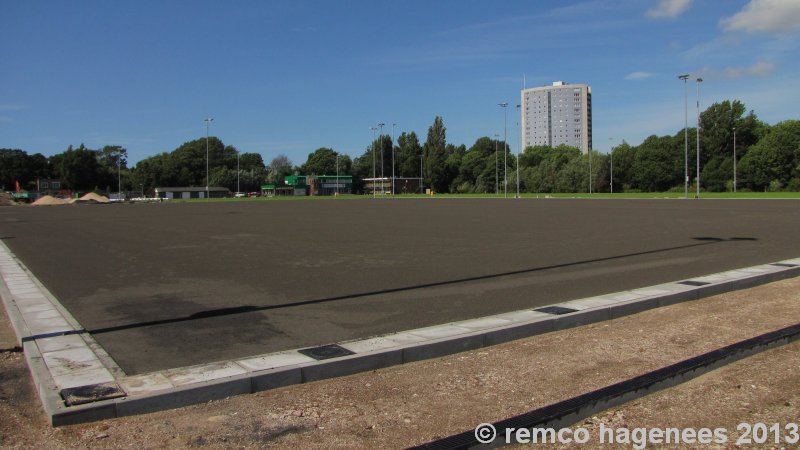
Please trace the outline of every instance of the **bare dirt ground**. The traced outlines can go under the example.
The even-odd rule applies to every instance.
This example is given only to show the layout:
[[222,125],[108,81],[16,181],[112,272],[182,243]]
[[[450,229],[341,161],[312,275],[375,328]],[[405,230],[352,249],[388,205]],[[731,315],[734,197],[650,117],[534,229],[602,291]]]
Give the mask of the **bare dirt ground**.
[[[16,351],[7,324],[0,331],[0,349],[0,368],[0,446],[7,448],[401,448],[472,429],[479,423],[496,421],[585,392],[745,339],[797,323],[800,316],[800,277],[759,287],[650,311],[619,319],[534,337],[488,348],[336,379],[300,385],[168,411],[54,429],[47,425],[28,375],[23,354]],[[800,421],[800,343],[794,343],[743,360],[678,386],[598,414],[572,426],[590,429],[593,438],[588,444],[572,448],[608,448],[597,441],[599,425],[609,427],[692,427],[727,428],[730,442],[716,447],[733,448],[739,422],[786,425]],[[751,448],[796,446],[756,444]]]

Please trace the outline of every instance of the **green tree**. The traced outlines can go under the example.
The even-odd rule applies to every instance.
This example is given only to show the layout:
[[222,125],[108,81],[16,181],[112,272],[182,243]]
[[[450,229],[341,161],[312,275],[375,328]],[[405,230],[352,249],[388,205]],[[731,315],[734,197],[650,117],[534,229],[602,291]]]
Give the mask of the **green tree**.
[[633,186],[643,191],[650,192],[659,192],[664,191],[678,184],[682,177],[683,168],[682,161],[683,152],[679,152],[674,139],[669,136],[658,137],[650,136],[638,147],[635,156],[631,169]]
[[757,142],[760,136],[763,125],[752,110],[745,114],[746,110],[745,105],[737,100],[726,100],[722,102],[715,103],[701,113],[700,119],[701,125],[701,165],[713,159],[723,159],[732,157],[733,151],[733,130],[736,129],[737,151],[737,157],[740,158],[746,153],[746,149]]
[[436,192],[447,192],[449,187],[450,181],[447,176],[446,169],[446,162],[447,158],[446,149],[446,130],[441,117],[436,116],[433,124],[429,127],[426,142],[423,147],[425,175],[425,182]]
[[751,147],[741,162],[740,168],[742,175],[742,182],[748,187],[755,190],[770,189],[774,190],[785,188],[792,190],[800,189],[800,121],[794,120],[787,120],[772,127],[764,137]]
[[36,179],[49,177],[49,171],[46,158],[40,154],[28,155],[25,151],[18,149],[0,149],[0,190],[14,190],[18,181],[21,188],[28,190],[35,189],[36,185]]
[[71,145],[65,152],[59,155],[54,155],[50,160],[55,176],[61,180],[63,187],[80,191],[89,191],[98,188],[98,182],[102,181],[102,171],[96,157],[96,152],[86,148],[82,143],[78,149],[73,149]]
[[273,184],[279,184],[283,183],[285,177],[292,174],[293,163],[286,155],[280,154],[272,159],[267,169],[268,170],[267,181]]
[[420,158],[422,154],[422,147],[415,132],[408,133],[404,132],[398,137],[395,157],[396,161],[397,176],[402,177],[420,177],[420,166],[421,163]]
[[331,175],[336,173],[336,167],[337,153],[332,149],[323,147],[316,150],[308,155],[307,161],[304,164],[300,166],[300,172],[305,175]]
[[614,188],[615,192],[622,192],[631,189],[633,184],[633,165],[636,154],[636,148],[629,145],[627,142],[623,141],[623,143],[617,146],[612,149]]

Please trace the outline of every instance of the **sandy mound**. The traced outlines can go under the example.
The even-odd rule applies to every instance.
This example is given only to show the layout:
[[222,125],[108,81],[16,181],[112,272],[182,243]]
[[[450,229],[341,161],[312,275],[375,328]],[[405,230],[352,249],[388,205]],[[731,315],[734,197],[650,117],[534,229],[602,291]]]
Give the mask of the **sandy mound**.
[[107,197],[97,194],[93,192],[90,192],[79,198],[78,201],[83,202],[104,203],[108,203],[111,201]]
[[46,196],[41,197],[31,204],[37,206],[48,205],[62,205],[66,203],[66,201],[62,199],[56,198],[49,195],[44,195]]
[[16,205],[16,203],[13,197],[9,194],[5,192],[0,192],[0,206],[12,206]]

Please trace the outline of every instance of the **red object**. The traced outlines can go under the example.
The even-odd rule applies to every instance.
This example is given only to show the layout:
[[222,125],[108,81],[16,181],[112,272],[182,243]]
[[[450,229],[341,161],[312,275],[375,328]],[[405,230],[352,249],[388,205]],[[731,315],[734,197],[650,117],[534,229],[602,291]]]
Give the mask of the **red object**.
[[20,185],[18,181],[15,182],[16,186],[15,185],[16,189],[17,194],[18,193],[22,192],[21,191]]

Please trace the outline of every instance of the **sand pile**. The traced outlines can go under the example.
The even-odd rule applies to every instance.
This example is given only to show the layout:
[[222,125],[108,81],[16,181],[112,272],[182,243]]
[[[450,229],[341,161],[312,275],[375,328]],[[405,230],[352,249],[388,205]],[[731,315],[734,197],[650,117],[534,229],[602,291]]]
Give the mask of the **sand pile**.
[[38,206],[61,205],[65,204],[66,202],[65,200],[53,197],[49,195],[44,195],[46,196],[41,197],[32,203],[32,205]]
[[16,205],[16,203],[13,197],[9,194],[5,192],[0,192],[0,206],[12,206]]
[[79,198],[78,201],[82,202],[95,203],[108,203],[111,201],[107,197],[100,195],[93,192],[90,192]]

